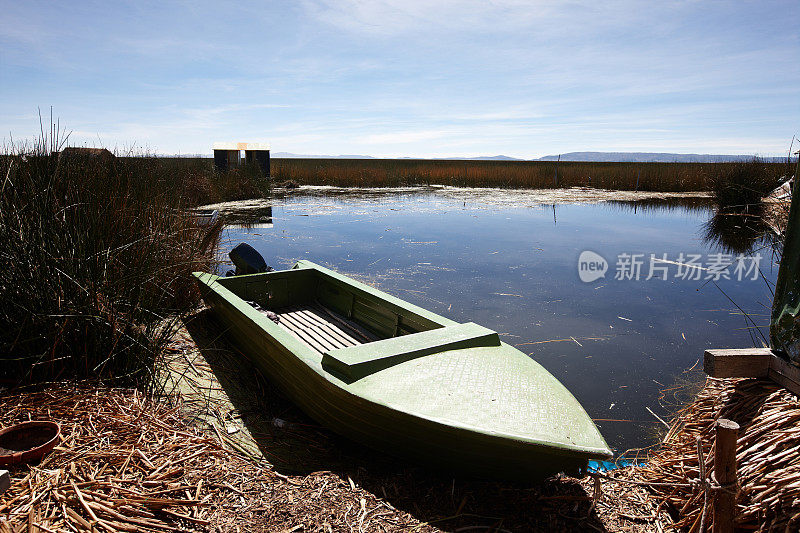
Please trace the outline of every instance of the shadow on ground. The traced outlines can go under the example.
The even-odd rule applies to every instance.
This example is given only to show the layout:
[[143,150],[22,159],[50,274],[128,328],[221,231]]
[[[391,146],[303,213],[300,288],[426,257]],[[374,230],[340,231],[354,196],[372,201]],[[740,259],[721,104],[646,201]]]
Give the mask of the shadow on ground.
[[300,411],[247,361],[226,338],[224,330],[212,319],[208,311],[202,311],[187,322],[186,329],[230,401],[230,411],[218,414],[234,423],[238,420],[253,439],[261,457],[273,465],[275,471],[286,476],[336,475],[345,482],[360,486],[397,509],[408,513],[421,522],[445,531],[607,531],[593,508],[591,497],[575,478],[554,478],[528,486],[518,484],[479,480],[431,470],[400,458],[385,455],[339,436],[316,423]]

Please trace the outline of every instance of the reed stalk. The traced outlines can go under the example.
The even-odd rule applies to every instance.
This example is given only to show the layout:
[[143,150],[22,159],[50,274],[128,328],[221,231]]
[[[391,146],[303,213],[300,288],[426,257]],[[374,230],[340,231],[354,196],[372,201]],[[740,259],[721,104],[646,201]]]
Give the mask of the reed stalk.
[[154,375],[158,354],[171,337],[180,317],[196,306],[199,297],[190,272],[209,269],[216,228],[199,228],[188,208],[199,203],[261,194],[251,179],[224,186],[226,176],[215,176],[211,170],[201,171],[186,162],[173,162],[151,157],[114,157],[111,153],[62,150],[67,139],[55,125],[32,144],[6,147],[0,160],[0,384],[15,385],[69,378],[92,378],[148,387]]

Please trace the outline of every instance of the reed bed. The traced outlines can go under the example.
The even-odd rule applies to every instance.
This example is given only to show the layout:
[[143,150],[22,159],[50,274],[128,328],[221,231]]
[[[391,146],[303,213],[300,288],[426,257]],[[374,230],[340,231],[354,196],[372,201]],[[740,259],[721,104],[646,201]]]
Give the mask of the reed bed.
[[30,419],[50,419],[61,423],[61,442],[39,465],[12,469],[12,485],[0,498],[0,531],[104,531],[108,533],[142,531],[158,532],[207,530],[218,526],[230,526],[248,516],[245,512],[238,518],[232,514],[255,506],[253,501],[245,502],[243,478],[265,481],[270,473],[228,454],[216,441],[183,423],[177,408],[146,401],[137,391],[64,385],[44,391],[0,395],[0,427]]
[[10,385],[75,377],[119,378],[129,383],[145,383],[157,353],[171,335],[176,317],[195,305],[197,297],[191,278],[191,271],[207,267],[213,240],[193,222],[177,192],[169,186],[169,178],[146,159],[120,161],[107,152],[58,152],[52,142],[42,141],[30,150],[23,148],[0,159],[0,167],[4,179],[0,204],[0,323],[5,324],[0,330],[0,377]]
[[65,148],[66,138],[55,125],[33,143],[7,147],[0,153],[0,369],[0,384],[13,385],[74,378],[114,380],[121,385],[152,386],[157,356],[173,335],[181,317],[196,306],[200,298],[190,272],[210,269],[215,241],[221,226],[199,227],[190,208],[208,202],[265,196],[269,190],[269,179],[248,167],[225,174],[214,173],[212,166],[190,159],[173,160],[133,154],[117,157],[105,150]]
[[[271,165],[273,177],[279,182],[292,182],[303,185],[326,185],[342,187],[386,187],[424,185],[446,185],[464,187],[484,187],[529,189],[579,187],[589,187],[616,190],[633,190],[657,192],[711,191],[712,183],[721,181],[719,177],[728,175],[738,163],[642,163],[522,161],[475,161],[392,159],[286,159],[274,158]],[[786,174],[786,165],[781,163],[763,163],[767,175],[775,179]]]
[[215,172],[212,159],[171,157],[126,157],[122,160],[140,161],[145,158],[151,166],[157,169],[157,173],[169,176],[169,186],[179,193],[183,203],[190,206],[198,206],[227,201],[269,197],[272,183],[269,177],[262,174],[260,169],[256,164],[247,165],[224,172]]
[[[759,531],[787,531],[800,529],[800,403],[796,397],[772,381],[757,379],[709,379],[696,399],[679,412],[660,449],[654,452],[648,464],[638,470],[642,478],[654,484],[651,489],[673,512],[676,527],[691,532],[700,531],[706,492],[700,483],[697,438],[701,440],[706,472],[712,472],[714,460],[713,446],[715,421],[721,418],[733,420],[740,425],[736,456],[739,478],[737,528]],[[712,514],[708,508],[705,524],[710,531]]]
[[352,478],[325,471],[290,477],[256,464],[224,448],[216,436],[191,425],[182,417],[183,405],[152,402],[136,390],[56,384],[41,392],[10,391],[0,396],[0,427],[31,418],[58,421],[62,429],[62,442],[37,465],[16,467],[12,472],[12,486],[0,496],[0,533],[26,531],[91,532],[286,531],[354,531],[365,532],[406,531],[432,532],[438,530],[419,521],[356,484]]
[[792,169],[789,164],[790,160],[785,164],[780,164],[781,173],[773,172],[770,164],[755,158],[749,161],[733,163],[711,177],[709,184],[717,203],[721,210],[727,211],[746,212],[761,203],[762,198],[767,196],[791,175]]

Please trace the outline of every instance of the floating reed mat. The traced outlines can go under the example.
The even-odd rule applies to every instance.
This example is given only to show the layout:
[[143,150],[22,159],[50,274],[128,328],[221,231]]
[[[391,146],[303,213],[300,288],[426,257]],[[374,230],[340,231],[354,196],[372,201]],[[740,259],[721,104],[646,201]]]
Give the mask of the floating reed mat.
[[184,424],[173,407],[146,401],[135,391],[118,389],[81,387],[65,385],[38,392],[28,392],[0,395],[0,427],[30,419],[52,420],[61,424],[61,443],[37,465],[21,465],[11,468],[12,485],[0,498],[0,531],[182,531],[224,526],[226,520],[235,521],[233,513],[225,510],[246,511],[244,497],[248,485],[241,482],[244,477],[257,484],[276,475],[229,455],[215,440]]
[[55,384],[45,391],[0,393],[0,428],[29,419],[48,419],[61,424],[61,443],[38,464],[11,468],[12,486],[0,495],[0,533],[24,531],[49,532],[74,532],[91,531],[103,533],[136,531],[165,532],[196,531],[357,531],[364,533],[383,531],[439,531],[375,496],[348,475],[342,477],[330,471],[313,471],[301,476],[287,476],[245,459],[239,452],[224,450],[216,434],[191,425],[184,417],[186,405],[150,401],[134,390]]
[[740,425],[736,454],[738,477],[736,526],[747,530],[770,531],[796,531],[800,526],[800,403],[795,396],[771,381],[758,379],[708,379],[705,386],[694,401],[679,412],[660,449],[654,452],[647,465],[638,469],[645,482],[658,483],[650,487],[669,507],[676,521],[676,526],[691,532],[699,531],[702,523],[708,531],[711,527],[713,493],[716,482],[700,483],[697,437],[700,439],[706,472],[712,472],[714,464],[714,424],[719,419],[729,419]]

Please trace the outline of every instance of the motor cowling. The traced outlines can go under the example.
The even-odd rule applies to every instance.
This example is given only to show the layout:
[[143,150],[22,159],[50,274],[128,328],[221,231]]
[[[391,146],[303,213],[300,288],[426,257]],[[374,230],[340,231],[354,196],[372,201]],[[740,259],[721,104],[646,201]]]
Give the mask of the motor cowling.
[[229,256],[236,268],[234,274],[236,275],[251,274],[274,271],[274,269],[267,265],[263,257],[251,246],[246,243],[240,243],[229,252]]

